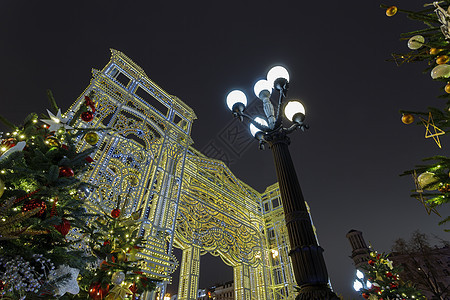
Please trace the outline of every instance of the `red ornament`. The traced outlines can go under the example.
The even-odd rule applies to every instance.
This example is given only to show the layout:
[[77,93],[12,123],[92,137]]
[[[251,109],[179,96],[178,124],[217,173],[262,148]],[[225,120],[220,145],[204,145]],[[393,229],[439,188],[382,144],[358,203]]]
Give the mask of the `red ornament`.
[[394,283],[390,283],[390,288],[394,289],[398,287],[398,285]]
[[94,116],[92,112],[88,111],[81,113],[81,119],[86,122],[89,122],[93,120]]
[[70,230],[71,226],[69,221],[66,219],[62,218],[62,220],[61,224],[57,225],[54,225],[55,229],[60,232],[63,236],[66,236]]
[[95,113],[95,103],[87,96],[85,96],[85,105],[90,107],[91,108],[93,113]]
[[108,240],[105,240],[103,244],[104,246],[109,245],[112,243]]
[[85,159],[88,163],[92,163],[94,160],[89,156],[88,155]]
[[116,208],[117,209],[113,209],[111,212],[111,216],[114,218],[118,218],[119,217],[121,212],[120,209]]
[[373,266],[375,263],[375,261],[373,260],[369,260],[368,263],[369,265]]
[[69,167],[60,167],[59,170],[59,177],[73,177],[74,175],[74,171]]
[[101,283],[97,282],[95,282],[91,284],[89,290],[89,297],[95,300],[100,300],[104,298],[108,294],[109,290],[109,284],[108,284],[104,287],[102,287]]
[[5,151],[15,146],[16,144],[16,140],[13,138],[10,138],[3,140],[1,143],[2,146],[6,148],[6,150]]
[[133,284],[129,286],[129,290],[133,293],[133,298],[131,299],[135,299],[135,294],[137,293],[138,289],[135,282],[134,284],[133,282]]
[[362,294],[363,298],[368,299],[369,298],[369,294],[365,293]]
[[34,209],[40,207],[41,209],[34,215],[40,217],[45,211],[47,207],[46,203],[44,200],[36,199],[32,199],[28,201],[22,206],[22,212],[26,212]]
[[107,260],[103,260],[100,264],[99,267],[101,270],[105,270],[109,268],[110,264],[107,264],[109,263],[105,261]]
[[386,272],[386,276],[389,277],[393,277],[393,274],[390,272]]

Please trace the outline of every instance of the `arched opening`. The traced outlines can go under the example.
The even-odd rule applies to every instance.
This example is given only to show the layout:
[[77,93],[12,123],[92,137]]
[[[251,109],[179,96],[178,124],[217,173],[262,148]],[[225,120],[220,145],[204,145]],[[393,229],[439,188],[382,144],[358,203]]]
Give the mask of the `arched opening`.
[[233,267],[226,265],[220,257],[209,254],[202,255],[200,261],[200,266],[199,289],[206,289],[210,288],[214,286],[220,285],[233,280]]
[[[211,291],[213,287],[216,287],[221,285],[228,284],[228,287],[219,289],[224,293],[230,293],[231,291],[229,283],[233,281],[233,268],[225,264],[221,258],[208,253],[201,256],[200,259],[199,285],[198,289],[205,292]],[[178,291],[181,265],[176,270],[172,275],[172,284],[167,285],[166,292],[172,295],[178,294]],[[174,247],[173,253],[180,264],[182,260],[182,250]],[[225,299],[235,299],[229,297],[224,294]]]

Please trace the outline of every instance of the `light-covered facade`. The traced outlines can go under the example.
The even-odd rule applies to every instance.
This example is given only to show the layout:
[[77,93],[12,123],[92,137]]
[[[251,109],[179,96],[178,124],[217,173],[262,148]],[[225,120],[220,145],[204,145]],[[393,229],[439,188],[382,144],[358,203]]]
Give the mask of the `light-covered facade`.
[[[222,161],[206,157],[192,147],[193,142],[190,136],[192,125],[196,117],[194,111],[178,98],[169,94],[151,80],[142,69],[120,51],[111,50],[111,59],[101,71],[93,70],[93,76],[88,87],[69,109],[67,115],[72,115],[84,102],[84,96],[92,92],[97,111],[94,120],[88,123],[78,121],[77,127],[105,128],[99,134],[98,150],[93,154],[92,170],[83,179],[99,188],[90,191],[87,204],[93,211],[111,211],[119,201],[123,214],[140,213],[140,234],[145,237],[144,250],[138,254],[145,262],[144,272],[164,278],[156,292],[146,295],[146,299],[161,298],[176,268],[181,268],[178,295],[179,300],[194,300],[197,296],[201,256],[206,253],[221,257],[226,264],[232,266],[234,271],[234,299],[294,299],[294,278],[288,252],[288,238],[277,184],[270,186],[262,195],[237,178]],[[175,246],[183,251],[181,263],[177,260],[172,251]],[[84,140],[79,139],[79,149],[91,147]]]

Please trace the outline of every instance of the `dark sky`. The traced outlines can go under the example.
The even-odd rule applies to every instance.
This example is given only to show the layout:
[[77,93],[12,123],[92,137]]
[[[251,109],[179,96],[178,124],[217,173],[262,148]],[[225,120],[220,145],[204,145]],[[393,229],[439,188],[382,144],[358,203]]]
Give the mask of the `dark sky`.
[[[194,124],[192,135],[197,149],[202,149],[228,125],[232,117],[225,105],[226,93],[235,88],[241,88],[253,100],[253,83],[264,77],[271,66],[282,63],[291,73],[289,97],[303,100],[311,129],[305,133],[297,132],[292,135],[290,148],[305,197],[309,204],[334,288],[347,299],[357,296],[350,291],[355,271],[349,258],[351,250],[345,235],[351,229],[362,230],[367,241],[380,251],[388,251],[396,237],[408,237],[416,228],[426,233],[445,236],[436,216],[428,216],[420,203],[408,196],[414,185],[411,178],[397,175],[421,162],[422,157],[448,154],[449,137],[442,138],[443,149],[439,149],[432,139],[424,140],[424,126],[405,125],[400,122],[399,109],[425,110],[427,106],[440,106],[443,101],[436,98],[441,92],[441,84],[432,81],[429,74],[422,74],[425,64],[413,64],[397,67],[393,62],[386,62],[392,52],[407,51],[406,41],[399,41],[399,33],[421,28],[422,24],[408,20],[403,14],[388,19],[377,1],[331,1],[319,3],[312,1],[37,1],[1,0],[0,5],[0,53],[2,68],[0,84],[1,114],[17,124],[30,112],[43,112],[49,107],[45,91],[50,88],[64,111],[89,83],[92,68],[102,69],[109,60],[109,47],[122,51],[144,69],[150,78],[168,92],[179,97],[196,112],[198,119]],[[276,181],[270,150],[260,151],[255,143],[244,151],[230,168],[241,179],[260,191]],[[201,286],[209,285],[218,279],[215,274],[221,273],[221,263],[202,265]],[[404,0],[391,3],[411,10],[418,10],[422,3]]]

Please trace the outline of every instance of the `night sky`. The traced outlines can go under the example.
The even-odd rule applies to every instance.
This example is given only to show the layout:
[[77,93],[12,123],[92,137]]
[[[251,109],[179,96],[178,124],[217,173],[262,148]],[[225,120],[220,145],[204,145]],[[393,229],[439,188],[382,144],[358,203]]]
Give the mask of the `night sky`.
[[[345,236],[350,229],[362,230],[366,241],[379,251],[388,251],[396,237],[409,237],[414,230],[447,238],[435,215],[428,216],[421,204],[409,196],[414,184],[411,177],[398,177],[402,172],[420,163],[422,158],[437,155],[448,155],[449,137],[440,138],[444,149],[439,149],[432,139],[424,139],[424,126],[404,125],[401,121],[400,109],[425,111],[428,106],[442,106],[440,83],[432,81],[430,75],[421,73],[426,66],[422,63],[399,66],[386,61],[392,52],[407,51],[406,41],[398,41],[400,33],[422,28],[422,23],[408,20],[402,13],[389,19],[377,1],[331,1],[319,3],[311,1],[39,1],[1,0],[0,5],[0,53],[2,68],[0,84],[1,114],[18,125],[29,112],[44,113],[49,106],[45,91],[50,88],[63,111],[80,95],[89,83],[92,68],[102,69],[109,60],[111,48],[122,51],[143,68],[149,77],[169,93],[177,96],[194,109],[198,117],[192,131],[195,149],[202,150],[231,124],[232,117],[225,104],[225,96],[234,88],[242,89],[250,100],[254,100],[253,83],[264,77],[272,65],[283,64],[291,74],[289,98],[301,99],[305,107],[309,131],[292,133],[290,149],[305,197],[310,206],[334,289],[346,299],[357,298],[351,287],[354,277],[350,245]],[[260,151],[255,141],[240,153],[229,167],[237,177],[261,192],[277,180],[270,150]],[[200,276],[200,286],[205,287],[219,281],[232,279],[231,269],[216,259],[204,259]],[[422,3],[403,0],[390,3],[411,10],[419,9]]]

